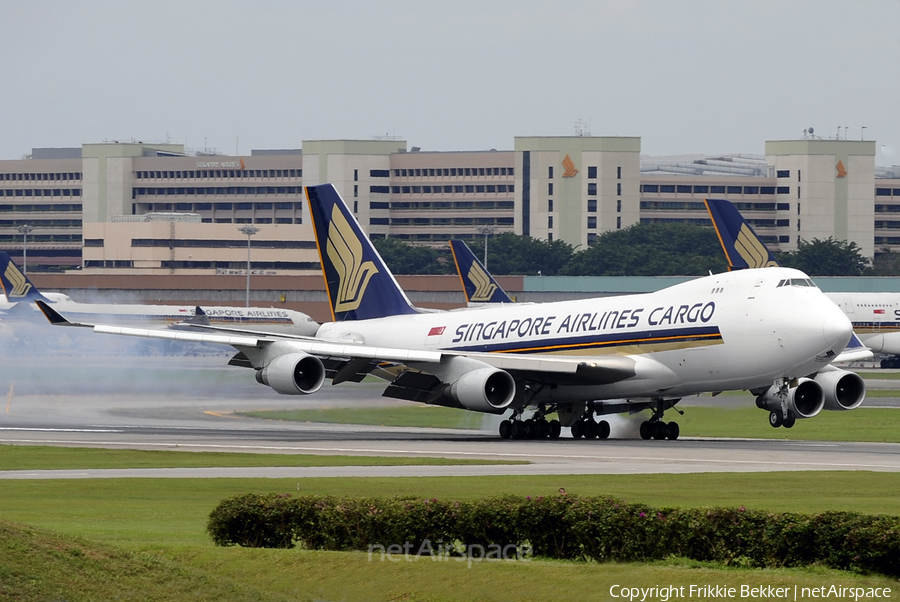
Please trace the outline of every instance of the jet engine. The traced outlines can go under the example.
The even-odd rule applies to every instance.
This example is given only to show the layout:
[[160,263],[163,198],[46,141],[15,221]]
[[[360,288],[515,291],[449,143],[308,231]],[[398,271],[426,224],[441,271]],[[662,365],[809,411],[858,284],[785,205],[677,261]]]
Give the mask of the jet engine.
[[468,372],[450,385],[450,395],[459,403],[469,410],[498,414],[502,414],[514,400],[516,389],[515,381],[509,373],[499,369],[486,367]]
[[824,395],[824,409],[834,411],[851,410],[860,406],[865,398],[866,388],[864,380],[856,373],[829,366],[817,374],[814,379],[822,388]]
[[291,395],[315,393],[324,383],[325,375],[325,368],[319,359],[306,353],[299,352],[282,355],[277,357],[264,367],[256,372],[256,382],[269,386],[278,393]]
[[[788,388],[786,401],[788,408],[795,418],[810,418],[815,416],[822,410],[825,403],[825,396],[821,385],[814,380],[807,378],[799,378],[796,386]],[[756,402],[758,407],[773,412],[780,412],[782,401],[778,386],[774,385],[758,396]]]

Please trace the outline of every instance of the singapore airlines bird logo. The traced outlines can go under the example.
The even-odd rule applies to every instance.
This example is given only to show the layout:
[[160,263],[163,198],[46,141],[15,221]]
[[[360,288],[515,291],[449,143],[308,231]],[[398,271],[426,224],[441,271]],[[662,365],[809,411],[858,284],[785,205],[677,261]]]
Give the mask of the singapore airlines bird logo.
[[570,178],[575,176],[578,172],[573,161],[568,154],[565,158],[562,163],[565,170],[562,177],[566,178]]
[[12,298],[25,297],[33,286],[28,282],[27,279],[18,268],[11,263],[8,263],[5,273],[5,276],[12,286],[12,290],[7,292],[8,298]]
[[371,277],[379,271],[371,260],[363,262],[364,254],[362,245],[355,235],[352,228],[347,220],[335,205],[332,211],[331,222],[329,226],[327,244],[327,254],[339,275],[339,283],[334,302],[334,312],[340,312],[354,310],[359,307],[364,293]]
[[846,177],[847,173],[845,166],[844,166],[842,161],[839,161],[836,166],[837,172],[837,178],[842,178]]
[[770,267],[777,266],[776,262],[768,260],[768,251],[764,245],[752,232],[746,224],[743,224],[735,240],[734,247],[750,268]]
[[468,276],[471,282],[475,285],[476,289],[469,300],[479,302],[486,302],[490,300],[497,288],[497,285],[491,282],[490,278],[481,266],[473,261]]

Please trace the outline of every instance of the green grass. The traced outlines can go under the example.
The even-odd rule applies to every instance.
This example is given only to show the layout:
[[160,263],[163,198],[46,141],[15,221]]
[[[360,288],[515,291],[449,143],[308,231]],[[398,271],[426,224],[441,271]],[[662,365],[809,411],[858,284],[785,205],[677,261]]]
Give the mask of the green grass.
[[[900,442],[900,411],[889,408],[863,408],[846,412],[823,411],[813,419],[799,420],[792,429],[774,429],[768,425],[767,413],[757,408],[746,393],[747,403],[734,402],[735,408],[685,406],[683,417],[669,411],[666,415],[667,420],[675,420],[680,424],[682,436],[842,441]],[[271,419],[352,424],[457,428],[480,428],[482,417],[476,413],[447,408],[424,406],[285,411],[266,411],[246,413],[245,415]],[[470,427],[465,427],[465,421],[469,421]]]
[[463,411],[458,409],[420,404],[412,404],[407,406],[360,408],[332,408],[304,410],[271,410],[240,413],[241,415],[273,420],[348,424],[469,429],[481,429],[484,417],[480,413]]
[[290,454],[269,454],[141,450],[38,446],[0,445],[0,470],[54,470],[87,469],[160,468],[251,467],[374,466],[493,464],[527,464],[523,461],[513,461],[445,458]]
[[173,546],[150,547],[132,551],[0,521],[0,599],[23,602],[53,600],[133,600],[258,601],[333,600],[393,600],[416,601],[608,599],[610,587],[617,584],[646,587],[658,584],[681,586],[753,583],[785,587],[819,587],[833,583],[857,587],[895,587],[895,581],[877,577],[866,577],[822,569],[800,570],[747,570],[725,569],[678,558],[646,565],[608,563],[601,565],[573,562],[546,561],[476,562],[417,560],[389,562],[357,552],[353,553]]
[[900,380],[900,372],[895,372],[878,371],[874,372],[858,372],[859,375],[865,379],[888,380]]
[[246,492],[263,492],[367,496],[409,495],[426,498],[471,499],[506,493],[535,496],[555,494],[561,486],[571,493],[582,495],[610,495],[632,502],[641,502],[657,506],[699,507],[717,505],[812,513],[830,510],[843,510],[874,514],[900,515],[900,473],[848,472],[710,473],[704,474],[509,476],[469,477],[241,479],[208,478],[194,479],[119,479],[3,480],[0,513],[3,518],[101,542],[126,546],[162,544],[204,546],[213,545],[204,531],[208,515],[223,498]]
[[684,407],[684,416],[677,416],[669,412],[666,416],[666,420],[677,420],[682,436],[786,439],[795,440],[900,442],[900,410],[889,408],[861,408],[851,411],[839,412],[823,411],[813,418],[797,421],[793,429],[773,428],[768,424],[767,413],[753,406],[743,406],[734,408]]

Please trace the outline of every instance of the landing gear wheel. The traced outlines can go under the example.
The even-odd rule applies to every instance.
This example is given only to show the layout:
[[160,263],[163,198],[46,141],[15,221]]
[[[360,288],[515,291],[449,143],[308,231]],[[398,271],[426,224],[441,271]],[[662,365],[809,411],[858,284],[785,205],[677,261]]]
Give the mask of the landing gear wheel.
[[536,426],[534,420],[528,419],[523,422],[524,430],[524,437],[522,438],[529,439],[536,438]]
[[792,428],[796,422],[796,418],[793,413],[789,411],[787,417],[783,421],[782,426],[785,428]]
[[571,425],[571,433],[573,438],[577,439],[582,437],[583,433],[583,424],[581,421],[577,421]]
[[512,432],[512,423],[508,420],[503,420],[499,426],[499,434],[502,439],[510,439]]
[[597,437],[600,439],[607,439],[610,434],[610,426],[608,422],[602,419],[598,424],[598,432]]
[[557,420],[553,420],[549,422],[549,439],[559,439],[561,432],[561,423]]
[[640,435],[642,439],[647,440],[652,439],[653,429],[652,423],[648,421],[643,421],[640,426]]
[[511,429],[511,438],[516,440],[520,440],[525,438],[525,426],[522,421],[517,420],[512,422]]
[[545,439],[550,437],[552,430],[552,428],[549,422],[545,420],[541,420],[541,438]]
[[773,428],[777,428],[783,425],[783,421],[781,413],[776,411],[771,411],[769,417],[769,423]]
[[654,439],[658,440],[662,440],[666,438],[667,432],[667,426],[665,422],[660,421],[653,423],[652,431],[652,435]]
[[584,437],[590,439],[596,438],[598,434],[598,426],[594,421],[589,419],[583,422],[583,429],[582,429]]
[[666,438],[670,440],[676,440],[680,433],[680,428],[677,422],[671,422],[667,424],[666,431]]

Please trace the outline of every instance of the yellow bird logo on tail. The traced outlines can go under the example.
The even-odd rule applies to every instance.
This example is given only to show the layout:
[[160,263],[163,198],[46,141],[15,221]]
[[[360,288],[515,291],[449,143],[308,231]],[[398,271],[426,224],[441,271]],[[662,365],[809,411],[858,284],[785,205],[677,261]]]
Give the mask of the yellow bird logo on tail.
[[6,292],[9,299],[24,297],[28,294],[32,286],[22,272],[14,264],[8,263],[5,273],[5,276],[12,286],[12,290]]
[[486,302],[490,300],[497,288],[496,284],[492,283],[487,273],[476,263],[472,263],[468,276],[477,289],[469,300],[477,302]]
[[362,245],[355,235],[348,221],[335,205],[332,211],[332,217],[328,232],[327,247],[327,253],[340,277],[334,305],[334,312],[342,312],[358,309],[370,279],[378,270],[372,261],[363,261],[364,255]]

